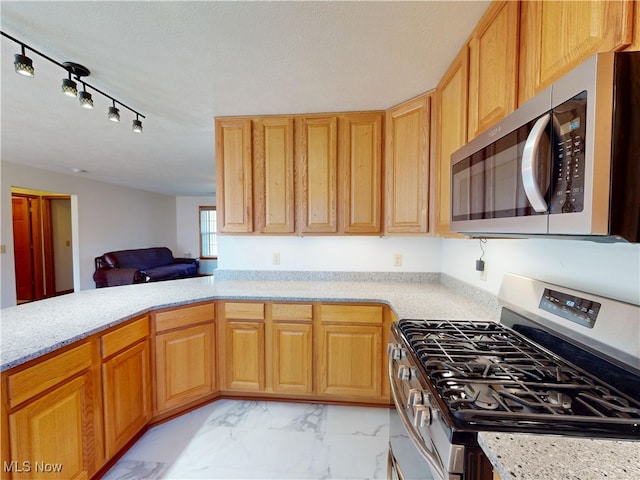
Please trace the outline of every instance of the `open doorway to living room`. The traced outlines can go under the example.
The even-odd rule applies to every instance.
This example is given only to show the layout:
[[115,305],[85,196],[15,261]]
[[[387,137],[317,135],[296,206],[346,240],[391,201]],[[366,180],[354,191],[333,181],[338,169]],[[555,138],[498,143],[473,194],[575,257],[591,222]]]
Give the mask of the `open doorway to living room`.
[[71,195],[16,187],[12,187],[11,192],[16,291],[16,298],[18,304],[73,292],[74,288],[74,272],[72,232],[72,204]]

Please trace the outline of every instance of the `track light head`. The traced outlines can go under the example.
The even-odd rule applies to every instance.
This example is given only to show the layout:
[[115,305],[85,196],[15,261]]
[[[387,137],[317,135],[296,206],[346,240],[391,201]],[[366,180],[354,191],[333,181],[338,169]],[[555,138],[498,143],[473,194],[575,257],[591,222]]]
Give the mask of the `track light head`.
[[22,50],[22,54],[14,54],[14,65],[16,73],[29,77],[34,77],[34,70],[31,58],[27,57],[25,54],[25,46],[21,44]]
[[88,109],[92,109],[94,108],[91,94],[87,92],[86,91],[79,92],[78,97],[82,107]]
[[142,123],[139,119],[137,114],[136,116],[136,118],[132,123],[132,131],[136,133],[142,133],[143,131]]
[[111,121],[116,122],[120,122],[120,116],[119,109],[115,107],[115,103],[113,106],[109,107],[108,112],[108,119]]
[[71,74],[69,74],[69,78],[67,79],[63,79],[62,81],[62,85],[61,89],[63,94],[70,97],[76,97],[78,93],[77,88],[77,83],[72,80],[71,79]]

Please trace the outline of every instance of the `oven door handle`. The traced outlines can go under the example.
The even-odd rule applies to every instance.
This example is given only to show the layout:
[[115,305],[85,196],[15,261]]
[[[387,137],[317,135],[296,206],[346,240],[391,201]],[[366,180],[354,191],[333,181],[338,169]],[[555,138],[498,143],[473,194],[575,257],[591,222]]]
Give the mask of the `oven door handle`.
[[444,469],[441,459],[438,457],[436,452],[428,449],[419,433],[415,430],[411,421],[407,416],[403,406],[399,400],[399,394],[394,377],[394,359],[392,354],[389,354],[389,377],[392,396],[400,419],[406,430],[412,442],[426,461],[427,461],[438,478],[434,480],[446,480]]
[[548,113],[537,120],[527,138],[522,155],[521,166],[521,175],[524,191],[531,205],[536,212],[546,212],[548,207],[543,195],[540,189],[536,175],[539,158],[539,146],[542,138],[545,132],[545,129],[552,115]]

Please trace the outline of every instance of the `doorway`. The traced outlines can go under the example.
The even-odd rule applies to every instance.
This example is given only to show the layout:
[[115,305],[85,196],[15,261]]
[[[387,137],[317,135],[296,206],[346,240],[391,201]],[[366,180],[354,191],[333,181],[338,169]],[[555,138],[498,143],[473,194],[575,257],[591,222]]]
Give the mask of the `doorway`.
[[11,188],[16,289],[16,298],[18,304],[73,292],[74,288],[74,271],[72,245],[71,195],[37,191],[20,188]]

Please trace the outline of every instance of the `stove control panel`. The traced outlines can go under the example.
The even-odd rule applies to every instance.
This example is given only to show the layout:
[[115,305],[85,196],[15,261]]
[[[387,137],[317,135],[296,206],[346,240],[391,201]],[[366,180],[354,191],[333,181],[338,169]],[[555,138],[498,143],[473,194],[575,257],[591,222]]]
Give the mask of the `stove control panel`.
[[601,305],[600,303],[584,298],[545,288],[539,306],[539,308],[573,322],[590,328],[594,327]]

